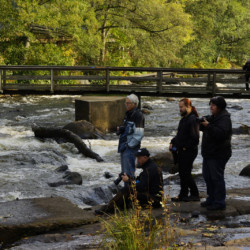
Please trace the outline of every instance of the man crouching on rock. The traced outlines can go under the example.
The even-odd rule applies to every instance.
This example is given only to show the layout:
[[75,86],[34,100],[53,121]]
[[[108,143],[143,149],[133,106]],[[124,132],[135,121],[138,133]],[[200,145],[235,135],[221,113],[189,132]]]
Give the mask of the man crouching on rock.
[[[134,195],[139,202],[141,206],[146,206],[150,204],[154,207],[160,207],[160,202],[162,201],[163,189],[163,181],[162,172],[160,168],[151,160],[149,151],[145,148],[141,148],[135,154],[137,162],[137,168],[142,168],[142,171],[139,176],[135,179],[130,177],[125,173],[121,176],[124,183],[128,183],[129,185],[124,186],[114,197],[108,204],[103,206],[100,210],[95,210],[96,215],[109,214],[114,213],[116,207],[123,210],[125,204],[129,208],[131,203],[130,194]],[[133,189],[133,182],[136,185]]]

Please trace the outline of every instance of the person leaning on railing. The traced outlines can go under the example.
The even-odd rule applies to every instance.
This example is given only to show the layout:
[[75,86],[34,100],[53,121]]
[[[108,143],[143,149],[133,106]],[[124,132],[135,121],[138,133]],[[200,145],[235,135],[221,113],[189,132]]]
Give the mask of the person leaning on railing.
[[247,59],[247,61],[243,67],[243,70],[247,71],[246,72],[245,76],[246,84],[245,82],[246,86],[246,90],[248,91],[249,89],[249,85],[248,81],[249,83],[250,73],[250,59]]

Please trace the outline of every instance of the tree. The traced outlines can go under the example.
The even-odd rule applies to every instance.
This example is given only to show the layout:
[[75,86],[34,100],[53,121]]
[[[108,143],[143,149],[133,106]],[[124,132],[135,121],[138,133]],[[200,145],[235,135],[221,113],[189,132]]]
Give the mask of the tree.
[[177,52],[181,49],[183,45],[189,41],[189,36],[191,32],[191,23],[189,20],[189,15],[184,12],[181,4],[177,3],[167,3],[161,0],[126,0],[122,1],[112,0],[105,1],[101,0],[95,0],[93,5],[99,25],[99,29],[102,45],[100,53],[100,62],[104,64],[113,64],[149,66],[167,66],[179,62],[180,58],[177,57]]
[[249,16],[249,1],[231,0],[213,0],[209,1],[205,0],[192,0],[186,2],[186,10],[192,17],[194,27],[193,40],[184,47],[183,52],[186,65],[195,65],[199,67],[207,67],[211,66],[222,67],[229,67],[231,66],[230,62],[236,64],[241,64],[245,56],[249,54],[250,23]]

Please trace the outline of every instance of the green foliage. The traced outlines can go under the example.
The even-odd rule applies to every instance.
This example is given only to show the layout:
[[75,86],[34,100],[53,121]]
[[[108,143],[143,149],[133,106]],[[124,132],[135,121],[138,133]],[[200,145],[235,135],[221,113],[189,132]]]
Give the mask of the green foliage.
[[194,25],[193,40],[185,46],[182,52],[187,66],[203,65],[205,68],[209,67],[221,67],[221,61],[227,61],[229,62],[223,65],[227,68],[231,66],[230,62],[235,63],[242,64],[250,53],[249,49],[250,47],[249,38],[250,30],[249,25],[250,21],[249,14],[249,9],[250,5],[249,2],[236,0],[213,0],[208,2],[207,0],[194,0],[186,2],[186,10],[192,17]]
[[95,65],[128,66],[178,67],[182,66],[193,67],[229,67],[233,65],[241,65],[250,54],[249,23],[249,16],[250,2],[246,0],[141,0],[83,0],[0,0],[1,11],[0,16],[0,64],[70,65]]

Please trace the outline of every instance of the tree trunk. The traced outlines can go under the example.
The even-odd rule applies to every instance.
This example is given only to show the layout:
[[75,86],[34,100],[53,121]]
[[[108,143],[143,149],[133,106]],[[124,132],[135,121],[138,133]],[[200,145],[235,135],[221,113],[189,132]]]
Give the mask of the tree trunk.
[[68,142],[73,143],[79,151],[81,153],[85,156],[88,157],[95,159],[99,162],[103,161],[103,159],[97,154],[87,147],[86,145],[81,138],[77,135],[66,129],[52,128],[38,127],[40,126],[34,125],[32,127],[32,131],[33,131],[36,137],[43,138],[62,138]]

